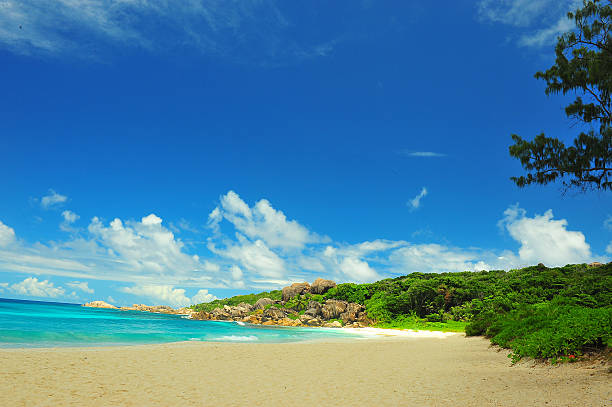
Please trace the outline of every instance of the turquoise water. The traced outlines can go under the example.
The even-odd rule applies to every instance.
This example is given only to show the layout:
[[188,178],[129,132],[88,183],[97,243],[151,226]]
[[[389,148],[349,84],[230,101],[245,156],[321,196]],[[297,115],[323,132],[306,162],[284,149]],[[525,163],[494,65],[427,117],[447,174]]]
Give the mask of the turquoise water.
[[0,299],[0,347],[51,347],[119,345],[162,343],[185,341],[203,341],[276,343],[352,337],[356,334],[344,332],[338,329],[273,327],[247,324],[243,326],[233,322],[201,321],[192,320],[176,315],[155,314],[137,311],[124,311],[83,307],[76,304]]

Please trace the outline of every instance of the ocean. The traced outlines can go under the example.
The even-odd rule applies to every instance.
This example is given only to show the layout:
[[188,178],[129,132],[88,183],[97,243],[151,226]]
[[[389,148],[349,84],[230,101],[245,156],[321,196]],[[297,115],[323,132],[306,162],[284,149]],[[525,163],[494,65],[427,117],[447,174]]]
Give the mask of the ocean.
[[309,328],[265,326],[219,321],[196,321],[177,315],[156,314],[138,311],[125,311],[83,307],[77,304],[6,299],[0,298],[0,348],[24,348],[127,345],[196,341],[276,343],[308,341],[326,339],[355,337],[356,334],[333,328]]

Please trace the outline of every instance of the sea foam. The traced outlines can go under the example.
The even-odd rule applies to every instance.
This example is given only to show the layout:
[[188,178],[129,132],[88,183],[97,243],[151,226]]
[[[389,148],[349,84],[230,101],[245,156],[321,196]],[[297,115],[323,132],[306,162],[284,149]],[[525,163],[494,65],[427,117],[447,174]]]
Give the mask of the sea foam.
[[230,335],[228,336],[224,336],[217,338],[218,340],[225,341],[257,341],[258,339],[257,337],[252,335],[250,336],[244,336]]

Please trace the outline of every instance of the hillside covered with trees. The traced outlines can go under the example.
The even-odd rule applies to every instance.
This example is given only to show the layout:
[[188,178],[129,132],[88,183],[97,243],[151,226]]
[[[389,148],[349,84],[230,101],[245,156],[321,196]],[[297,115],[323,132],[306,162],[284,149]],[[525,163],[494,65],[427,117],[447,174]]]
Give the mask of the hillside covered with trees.
[[467,335],[483,335],[491,339],[492,343],[512,350],[511,357],[515,361],[525,356],[536,358],[574,358],[590,350],[603,349],[612,344],[612,262],[605,265],[590,265],[582,264],[551,268],[540,265],[517,270],[446,273],[416,273],[366,284],[345,283],[337,285],[321,295],[305,293],[283,302],[281,290],[257,294],[244,295],[192,306],[195,311],[208,312],[227,306],[235,306],[241,303],[252,304],[263,298],[270,298],[276,302],[265,306],[287,309],[299,316],[314,301],[323,304],[330,299],[365,305],[365,312],[374,325],[380,327],[449,330],[465,330]]

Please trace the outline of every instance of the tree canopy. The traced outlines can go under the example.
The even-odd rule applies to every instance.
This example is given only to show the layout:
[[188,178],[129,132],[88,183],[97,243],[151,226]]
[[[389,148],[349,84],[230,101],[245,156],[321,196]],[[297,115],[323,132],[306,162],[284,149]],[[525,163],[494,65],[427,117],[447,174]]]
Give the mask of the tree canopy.
[[555,48],[556,58],[555,64],[546,71],[536,73],[534,78],[546,80],[547,86],[545,91],[546,95],[576,93],[576,99],[564,109],[567,116],[590,127],[588,131],[580,133],[568,147],[558,139],[540,134],[530,142],[515,134],[511,135],[515,144],[509,147],[510,155],[520,160],[524,169],[528,171],[526,175],[511,178],[520,188],[530,184],[547,184],[561,178],[566,188],[612,190],[612,158],[612,107],[611,102],[612,80],[612,0],[584,0],[582,8],[568,14],[568,18],[573,19],[576,26],[574,30],[566,33],[559,37]]

